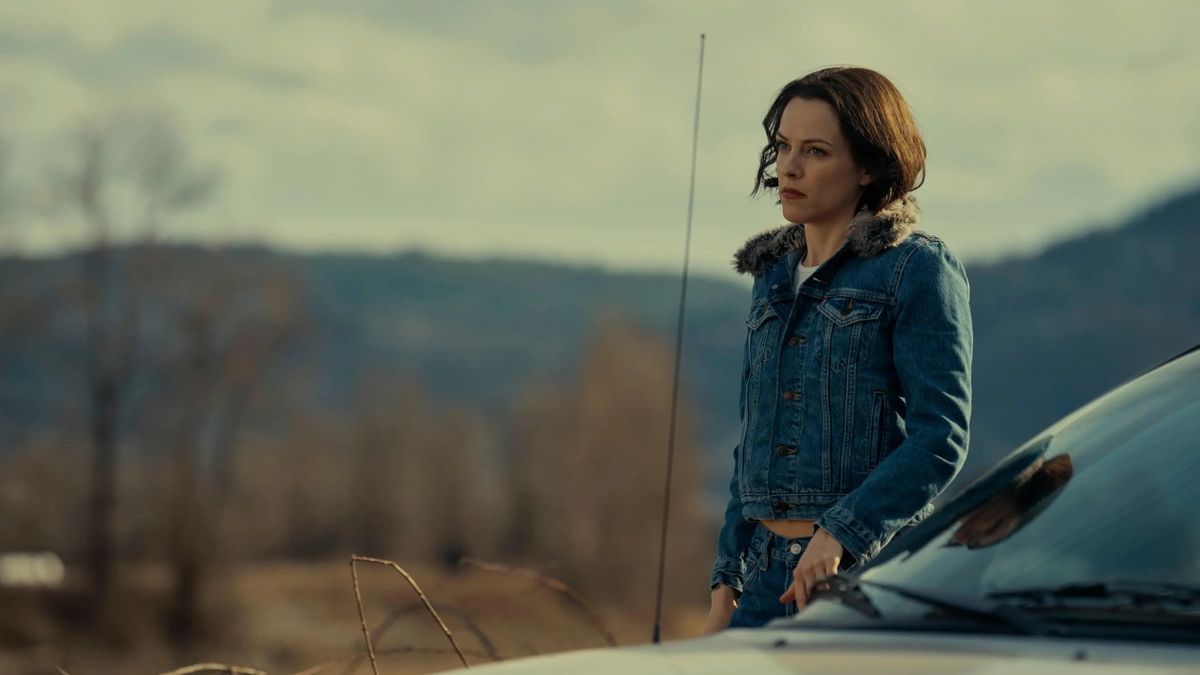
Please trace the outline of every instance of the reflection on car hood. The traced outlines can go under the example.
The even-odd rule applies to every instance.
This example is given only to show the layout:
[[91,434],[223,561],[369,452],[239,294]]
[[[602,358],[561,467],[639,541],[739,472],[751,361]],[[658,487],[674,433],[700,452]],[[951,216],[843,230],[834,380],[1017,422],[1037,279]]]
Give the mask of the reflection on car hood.
[[1048,674],[1136,673],[1149,675],[1195,673],[1195,665],[1200,658],[1200,648],[1171,645],[1106,642],[1058,639],[859,631],[815,631],[756,629],[752,630],[728,630],[716,636],[620,648],[599,648],[524,658],[451,672],[524,675],[594,675],[616,673],[620,675],[725,675],[729,673],[752,673],[759,675],[838,673],[851,675],[886,672],[894,675],[921,674],[937,675]]

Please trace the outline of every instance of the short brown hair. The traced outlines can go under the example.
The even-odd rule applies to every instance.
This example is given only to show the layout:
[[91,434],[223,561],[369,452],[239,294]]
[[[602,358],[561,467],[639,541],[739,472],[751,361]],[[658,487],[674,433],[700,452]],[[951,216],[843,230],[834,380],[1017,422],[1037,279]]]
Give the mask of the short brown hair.
[[776,137],[784,108],[794,98],[825,101],[832,107],[838,118],[841,131],[849,142],[853,158],[876,178],[865,188],[860,205],[874,212],[923,184],[926,148],[907,102],[892,82],[876,71],[861,67],[835,66],[817,70],[787,84],[778,94],[763,120],[767,142],[761,153],[760,163],[751,197],[763,188],[778,189],[778,178],[767,171],[777,160]]

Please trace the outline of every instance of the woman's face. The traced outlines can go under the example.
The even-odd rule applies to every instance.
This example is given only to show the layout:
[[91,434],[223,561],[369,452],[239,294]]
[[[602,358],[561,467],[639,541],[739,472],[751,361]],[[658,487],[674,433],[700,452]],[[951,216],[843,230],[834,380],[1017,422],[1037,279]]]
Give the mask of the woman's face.
[[826,101],[794,98],[784,108],[776,138],[777,157],[776,166],[783,215],[788,222],[816,225],[844,225],[852,218],[863,189],[872,179],[867,172],[855,162],[832,107]]

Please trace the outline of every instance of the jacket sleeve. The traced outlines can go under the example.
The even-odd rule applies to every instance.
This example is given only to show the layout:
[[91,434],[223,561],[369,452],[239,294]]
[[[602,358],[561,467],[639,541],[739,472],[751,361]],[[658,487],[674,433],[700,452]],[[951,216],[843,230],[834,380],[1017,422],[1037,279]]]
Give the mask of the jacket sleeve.
[[[743,590],[744,560],[756,525],[742,518],[742,506],[739,471],[741,450],[740,441],[734,446],[732,471],[729,483],[729,496],[724,514],[724,522],[717,539],[717,556],[710,576],[710,588],[714,588],[720,583],[730,586],[738,598]],[[743,349],[741,384],[739,399],[739,417],[744,430],[746,407],[746,388],[749,375],[749,331]]]
[[931,501],[943,491],[960,470],[966,458],[969,433],[973,333],[969,302],[969,284],[964,267],[941,242],[923,242],[908,259],[898,285],[892,356],[906,405],[905,423],[907,436],[855,489],[841,498],[817,520],[817,527],[827,530],[860,565],[871,559],[909,522],[932,511]]

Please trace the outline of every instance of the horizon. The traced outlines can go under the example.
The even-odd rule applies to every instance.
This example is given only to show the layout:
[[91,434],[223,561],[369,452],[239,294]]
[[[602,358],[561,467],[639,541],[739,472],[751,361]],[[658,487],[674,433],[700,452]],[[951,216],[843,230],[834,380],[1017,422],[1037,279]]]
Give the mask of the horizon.
[[[448,261],[465,261],[473,263],[529,264],[592,271],[615,275],[678,275],[682,273],[682,246],[680,252],[680,264],[674,267],[626,265],[600,259],[523,255],[508,251],[455,252],[419,244],[399,245],[391,248],[315,247],[262,239],[213,239],[177,237],[168,233],[155,239],[156,245],[183,248],[195,247],[210,250],[262,250],[267,254],[309,258],[327,256],[372,259],[391,259],[412,256]],[[1094,234],[1123,229],[1146,213],[1192,192],[1200,192],[1200,184],[1190,189],[1174,190],[1137,205],[1128,212],[1108,222],[1078,229],[1030,248],[993,250],[991,255],[958,256],[967,266],[1000,264],[1036,257],[1050,249]],[[0,259],[52,261],[77,254],[83,250],[85,243],[79,242],[53,250],[33,251],[15,250],[5,247],[0,240]],[[743,278],[732,269],[732,251],[730,251],[730,268],[722,270],[689,266],[689,275],[720,281],[738,281]],[[117,247],[135,245],[134,239],[114,242]]]

